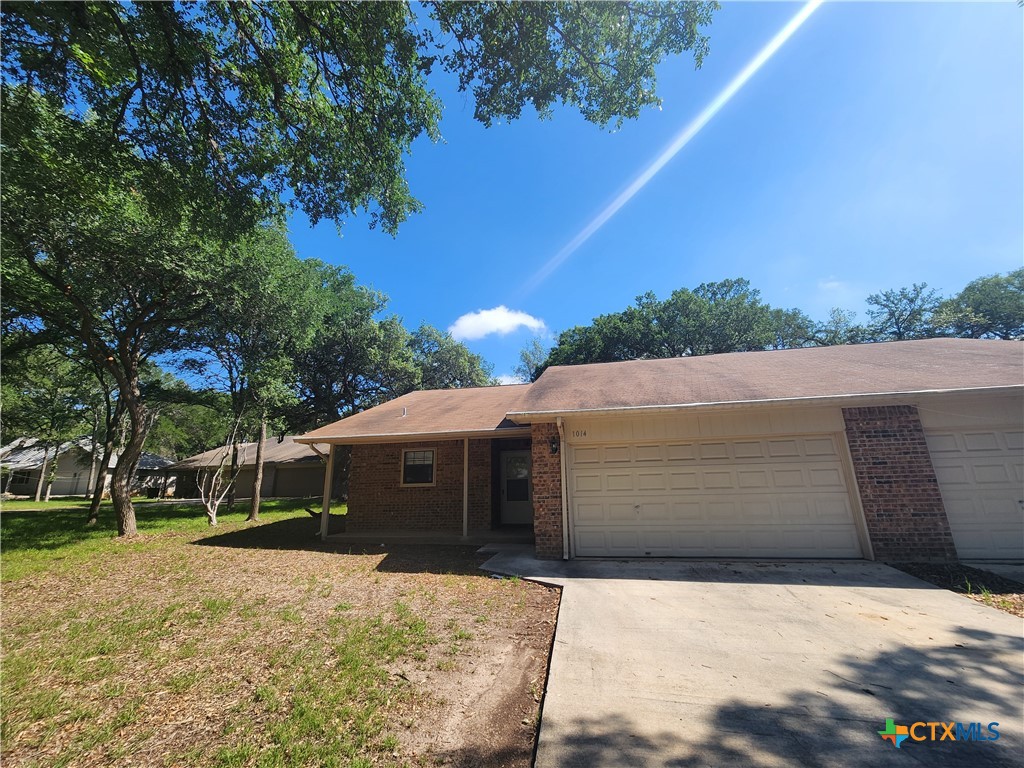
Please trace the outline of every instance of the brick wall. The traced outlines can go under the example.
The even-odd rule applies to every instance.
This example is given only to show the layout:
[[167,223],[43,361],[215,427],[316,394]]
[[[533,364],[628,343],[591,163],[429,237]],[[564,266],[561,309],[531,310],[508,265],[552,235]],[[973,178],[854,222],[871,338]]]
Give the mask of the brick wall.
[[911,406],[843,408],[847,439],[866,520],[876,560],[956,560],[957,554],[916,407]]
[[[346,531],[375,529],[411,529],[462,532],[463,468],[463,440],[444,441],[353,446],[352,451]],[[469,440],[469,527],[471,531],[491,528],[491,452],[489,440]],[[402,450],[435,449],[435,485],[428,487],[402,487],[400,483]]]
[[563,555],[561,496],[561,474],[560,455],[551,453],[550,446],[551,437],[559,438],[556,424],[535,424],[531,426],[532,448],[532,471],[535,545],[536,556],[541,559],[561,559]]

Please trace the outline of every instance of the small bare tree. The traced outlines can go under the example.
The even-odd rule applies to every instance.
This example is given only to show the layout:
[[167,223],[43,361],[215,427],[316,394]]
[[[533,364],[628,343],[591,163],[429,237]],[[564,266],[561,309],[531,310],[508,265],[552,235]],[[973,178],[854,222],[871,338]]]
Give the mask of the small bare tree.
[[210,526],[216,526],[219,507],[232,490],[241,468],[236,462],[231,462],[233,468],[229,471],[225,469],[232,454],[232,450],[235,444],[239,423],[237,419],[215,469],[202,468],[197,471],[196,478],[199,492]]

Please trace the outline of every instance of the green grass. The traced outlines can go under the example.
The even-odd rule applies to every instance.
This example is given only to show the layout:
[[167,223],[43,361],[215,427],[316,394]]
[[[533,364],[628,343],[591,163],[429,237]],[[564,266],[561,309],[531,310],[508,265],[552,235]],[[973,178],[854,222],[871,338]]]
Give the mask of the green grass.
[[[145,593],[100,597],[4,624],[3,739],[27,738],[34,749],[42,749],[60,733],[72,733],[57,754],[46,757],[46,763],[62,767],[104,749],[108,755],[131,752],[135,741],[147,737],[131,731],[152,694],[197,697],[209,694],[203,660],[250,647],[256,626],[303,623],[298,607],[286,606],[268,616],[262,601],[197,583],[189,572],[189,554],[175,552],[208,532],[215,536],[246,528],[244,504],[211,530],[200,506],[185,504],[136,504],[140,539],[129,543],[116,541],[112,508],[105,504],[96,528],[84,527],[85,500],[57,500],[46,503],[18,502],[5,504],[2,512],[3,578],[9,582],[41,574],[51,576],[68,567],[94,569],[98,578],[117,569],[120,557],[130,569],[138,566],[137,555],[151,549],[164,549],[153,575],[154,593],[172,600],[163,604]],[[227,718],[222,743],[177,756],[183,763],[219,766],[373,766],[392,753],[398,742],[386,730],[385,709],[405,697],[408,683],[392,677],[385,667],[404,655],[419,655],[438,640],[410,607],[397,602],[373,615],[350,615],[344,602],[325,624],[269,657],[271,672],[236,715]],[[303,510],[310,502],[269,500],[261,509],[261,525],[292,519],[305,530],[315,525]],[[327,598],[330,592],[311,574],[296,589],[296,596]],[[268,720],[262,743],[257,746],[251,737],[252,708],[264,710]],[[126,671],[141,661],[153,672],[125,680]],[[91,700],[83,700],[74,691],[94,690]],[[229,622],[234,639],[221,634],[223,622]],[[163,674],[160,670],[172,664],[185,665]]]
[[[114,545],[111,540],[118,534],[112,505],[106,501],[101,507],[98,524],[88,529],[84,524],[89,501],[80,499],[61,499],[48,502],[19,501],[5,502],[0,507],[0,579],[9,582],[52,567],[73,567],[101,553],[109,555],[125,551],[138,551],[162,546],[167,543],[146,537],[151,534],[197,534],[206,531],[215,534],[235,530],[247,524],[248,505],[246,501],[236,503],[234,513],[228,514],[222,505],[216,528],[208,526],[202,505],[144,501],[135,502],[138,532],[143,535],[136,541]],[[261,504],[260,523],[273,522],[289,518],[311,505],[311,499],[266,499]],[[343,514],[344,506],[332,508],[332,514]]]

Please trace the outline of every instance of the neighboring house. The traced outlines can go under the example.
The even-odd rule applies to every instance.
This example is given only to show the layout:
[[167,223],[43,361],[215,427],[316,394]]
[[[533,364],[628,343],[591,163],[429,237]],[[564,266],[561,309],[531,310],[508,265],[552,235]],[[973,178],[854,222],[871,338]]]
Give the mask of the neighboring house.
[[[267,438],[264,444],[264,470],[261,492],[262,497],[297,497],[318,496],[322,494],[324,481],[324,463],[321,455],[308,445],[296,443],[293,436]],[[226,448],[220,447],[182,460],[171,466],[178,476],[176,496],[193,498],[199,496],[197,481],[201,474],[216,470],[223,465],[225,472],[230,472],[230,456],[226,457]],[[240,469],[236,481],[236,497],[251,498],[255,479],[256,442],[239,444],[238,465]]]
[[[92,495],[99,464],[99,456],[93,457],[93,441],[87,436],[62,443],[55,450],[51,444],[46,451],[47,475],[54,471],[54,478],[49,490],[50,496]],[[0,449],[0,464],[6,472],[2,491],[14,495],[35,495],[44,459],[44,444],[37,438],[21,438]],[[166,471],[172,460],[150,453],[143,453],[136,472],[133,493],[141,493],[151,488],[168,490],[173,487],[173,479]],[[109,490],[112,475],[108,471],[104,492]],[[111,462],[111,470],[117,465],[116,453]],[[101,451],[103,446],[96,446]]]
[[959,339],[926,340],[553,367],[530,385],[413,393],[303,435],[302,442],[352,446],[346,530],[417,529],[469,532],[532,523],[538,557],[864,558],[885,560],[1024,559],[1024,345],[1018,342]]

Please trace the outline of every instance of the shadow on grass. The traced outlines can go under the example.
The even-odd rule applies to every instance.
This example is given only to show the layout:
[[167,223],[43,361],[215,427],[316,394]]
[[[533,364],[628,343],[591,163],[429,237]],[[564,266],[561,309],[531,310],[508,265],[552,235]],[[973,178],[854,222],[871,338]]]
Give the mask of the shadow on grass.
[[[388,544],[321,542],[319,535],[319,520],[305,515],[209,536],[193,541],[194,545],[232,548],[329,552],[340,554],[385,556],[375,569],[380,572],[399,573],[471,574],[485,576],[478,568],[489,556],[476,554],[477,546],[438,544],[433,542]],[[332,516],[332,534],[343,528],[344,520],[343,516]]]
[[[109,539],[118,535],[113,507],[107,502],[101,506],[98,522],[90,528],[85,525],[87,513],[85,506],[53,507],[33,510],[3,511],[0,515],[0,543],[4,552],[23,550],[57,550],[84,542]],[[201,505],[193,503],[135,502],[137,529],[142,535],[166,532],[201,533],[205,528],[205,514]],[[308,502],[301,500],[268,500],[266,513],[276,515],[293,513]],[[244,506],[236,505],[236,511],[229,517],[222,514],[222,521],[231,524],[241,523],[246,512]],[[309,522],[309,517],[300,518],[296,517],[283,521],[296,520]]]

